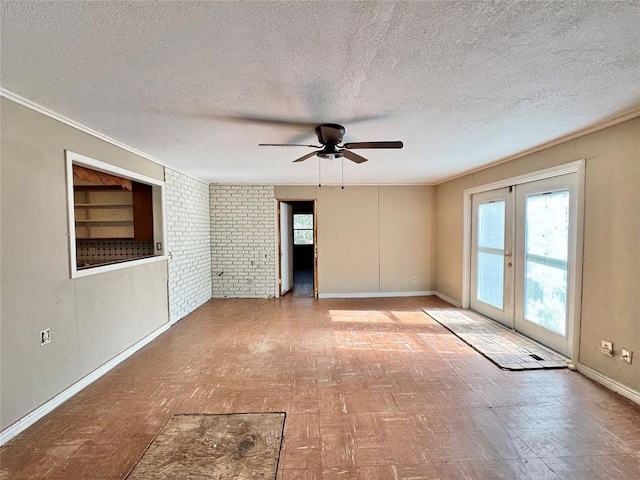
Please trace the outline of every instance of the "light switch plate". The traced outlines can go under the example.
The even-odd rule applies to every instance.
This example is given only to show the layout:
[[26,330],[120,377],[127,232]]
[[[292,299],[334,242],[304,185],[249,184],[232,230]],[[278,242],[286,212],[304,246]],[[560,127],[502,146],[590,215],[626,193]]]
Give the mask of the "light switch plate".
[[612,357],[613,355],[613,343],[608,341],[602,340],[601,343],[601,353],[608,356]]

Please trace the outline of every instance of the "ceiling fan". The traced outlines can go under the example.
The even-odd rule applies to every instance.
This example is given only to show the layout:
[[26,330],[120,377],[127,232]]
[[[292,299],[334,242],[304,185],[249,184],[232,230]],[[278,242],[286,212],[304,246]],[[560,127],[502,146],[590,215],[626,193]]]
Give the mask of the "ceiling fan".
[[403,142],[399,141],[356,142],[341,144],[344,136],[345,129],[342,125],[328,123],[319,125],[315,129],[320,145],[286,144],[259,144],[259,146],[301,146],[321,149],[298,158],[294,162],[301,162],[316,155],[321,158],[337,158],[344,157],[356,163],[362,163],[367,161],[367,159],[351,151],[353,149],[399,149],[403,148]]

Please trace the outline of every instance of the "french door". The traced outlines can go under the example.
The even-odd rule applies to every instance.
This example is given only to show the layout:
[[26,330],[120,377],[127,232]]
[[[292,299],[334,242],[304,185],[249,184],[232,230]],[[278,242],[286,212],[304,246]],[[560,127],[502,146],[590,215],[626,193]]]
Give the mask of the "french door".
[[472,216],[470,308],[511,328],[566,356],[571,356],[573,329],[573,281],[575,265],[577,202],[577,174],[569,174],[472,195]]
[[513,240],[511,220],[513,216],[513,206],[510,187],[472,195],[472,217],[471,288],[472,295],[470,301],[470,308],[511,328],[513,327],[513,247]]

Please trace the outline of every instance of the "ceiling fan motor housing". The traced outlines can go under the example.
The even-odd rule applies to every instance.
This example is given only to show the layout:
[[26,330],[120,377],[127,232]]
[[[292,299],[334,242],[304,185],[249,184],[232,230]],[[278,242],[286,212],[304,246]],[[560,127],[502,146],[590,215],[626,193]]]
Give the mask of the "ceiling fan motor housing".
[[343,126],[336,124],[323,124],[316,127],[316,132],[319,142],[323,145],[327,146],[332,145],[334,147],[342,142],[345,131],[345,129]]
[[326,144],[322,150],[318,151],[317,156],[321,158],[339,158],[343,156],[342,150],[337,149],[335,145],[331,144]]

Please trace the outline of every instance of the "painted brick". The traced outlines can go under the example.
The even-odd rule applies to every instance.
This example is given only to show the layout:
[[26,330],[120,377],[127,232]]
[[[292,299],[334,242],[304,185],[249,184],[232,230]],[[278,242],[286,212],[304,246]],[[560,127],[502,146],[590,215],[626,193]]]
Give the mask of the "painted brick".
[[210,299],[212,289],[211,272],[210,201],[208,184],[165,167],[165,188],[167,235],[167,250],[171,255],[168,269],[170,318],[172,322],[179,320]]
[[275,296],[275,237],[274,188],[270,186],[244,186],[210,185],[211,219],[212,296],[216,298],[233,297],[251,297],[262,298]]

